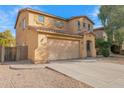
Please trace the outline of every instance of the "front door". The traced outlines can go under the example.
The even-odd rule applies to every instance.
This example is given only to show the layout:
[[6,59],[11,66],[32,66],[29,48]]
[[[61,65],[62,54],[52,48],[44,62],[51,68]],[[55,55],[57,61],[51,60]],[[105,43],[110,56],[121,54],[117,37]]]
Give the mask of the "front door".
[[88,40],[87,43],[87,57],[91,57],[92,55],[92,51],[91,46],[92,42]]

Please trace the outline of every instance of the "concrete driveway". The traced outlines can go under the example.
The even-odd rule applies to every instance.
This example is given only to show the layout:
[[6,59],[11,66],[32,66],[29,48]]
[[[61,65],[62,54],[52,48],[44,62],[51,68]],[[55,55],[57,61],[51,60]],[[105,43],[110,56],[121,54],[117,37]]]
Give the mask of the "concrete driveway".
[[90,62],[86,61],[85,62],[82,60],[73,60],[71,61],[65,61],[51,62],[51,63],[46,65],[48,68],[53,69],[68,76],[80,81],[88,84],[92,86],[93,87],[103,87],[101,88],[107,87],[105,88],[115,87],[117,88],[124,87],[124,65],[109,63],[96,62],[94,61]]

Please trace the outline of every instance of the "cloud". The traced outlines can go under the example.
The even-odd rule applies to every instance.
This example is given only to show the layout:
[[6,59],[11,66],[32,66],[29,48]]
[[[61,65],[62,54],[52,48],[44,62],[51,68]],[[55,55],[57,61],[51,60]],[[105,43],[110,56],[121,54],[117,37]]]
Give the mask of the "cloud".
[[[7,9],[7,11],[4,10],[3,11],[1,7],[0,12],[0,18],[1,22],[0,20],[0,25],[5,25],[3,26],[8,25],[14,25],[15,23],[16,18],[19,10],[25,8],[31,8],[35,9],[40,10],[40,7],[38,6],[25,5],[21,5],[19,6],[10,6],[11,9]],[[5,5],[5,7],[6,7],[6,6]]]
[[0,25],[0,29],[12,28],[14,27],[12,25],[8,26],[6,26]]
[[40,7],[42,6],[38,6],[28,5],[22,5],[14,7],[13,12],[12,10],[10,14],[15,14],[16,13],[17,14],[19,10],[23,9],[24,8],[30,8],[39,10],[44,9]]
[[6,12],[1,10],[0,11],[0,24],[5,24],[8,20],[8,16]]
[[6,30],[6,29],[10,29],[13,33],[15,36],[15,31],[14,27],[17,15],[19,10],[25,8],[30,8],[38,10],[44,10],[42,6],[35,6],[31,5],[33,6],[29,5],[12,5],[8,6],[1,6],[0,9],[0,32]]
[[99,10],[100,6],[99,6],[95,7],[95,8],[91,15],[94,17],[98,16],[99,12]]
[[6,29],[10,29],[13,35],[15,36],[15,31],[14,27],[17,15],[19,10],[25,8],[32,8],[33,9],[45,11],[43,7],[41,6],[35,6],[31,5],[33,6],[29,5],[19,5],[21,6],[17,5],[14,6],[12,5],[8,6],[1,6],[0,9],[0,32],[2,32],[6,30]]
[[12,11],[9,11],[10,14],[13,15],[17,14],[20,9],[31,7],[30,5],[23,5],[19,6],[14,6]]
[[88,16],[94,20],[98,18],[99,10],[101,6],[96,6],[91,13],[88,14]]

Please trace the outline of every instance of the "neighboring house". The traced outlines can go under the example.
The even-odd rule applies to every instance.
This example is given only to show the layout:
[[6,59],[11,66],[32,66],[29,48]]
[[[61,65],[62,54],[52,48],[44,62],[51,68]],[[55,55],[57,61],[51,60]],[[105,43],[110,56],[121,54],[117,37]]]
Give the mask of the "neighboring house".
[[45,63],[49,61],[50,60],[55,60],[70,59],[77,58],[94,57],[96,56],[95,43],[95,36],[93,33],[93,25],[94,23],[86,16],[81,16],[73,17],[69,19],[64,19],[64,18],[53,15],[39,11],[27,8],[19,11],[16,22],[15,26],[16,32],[16,45],[19,46],[28,46],[28,59],[32,60],[35,63]]
[[104,32],[104,27],[101,27],[93,29],[93,33],[96,35],[96,39],[105,39],[103,40],[107,41],[107,35],[105,31]]
[[[107,35],[104,30],[104,27],[100,27],[93,29],[93,31],[94,35],[95,33],[96,39],[105,39],[103,40],[107,41]],[[99,47],[96,46],[96,54],[99,55],[101,54]]]
[[[93,31],[93,32],[96,36],[96,39],[103,39],[107,41],[107,35],[105,31],[104,32],[104,27],[98,27],[100,28],[95,28]],[[111,50],[114,54],[115,53],[120,54],[118,53],[124,54],[123,50],[124,52],[124,42],[121,47],[121,50],[120,47],[115,44],[112,45]],[[113,40],[115,40],[114,37],[113,35]]]

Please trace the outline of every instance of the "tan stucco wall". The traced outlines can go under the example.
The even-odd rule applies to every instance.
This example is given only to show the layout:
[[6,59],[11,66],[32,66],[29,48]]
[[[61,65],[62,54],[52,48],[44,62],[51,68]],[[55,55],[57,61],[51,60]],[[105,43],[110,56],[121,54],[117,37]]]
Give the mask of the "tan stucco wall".
[[34,61],[35,49],[37,48],[38,44],[38,36],[37,32],[36,32],[32,30],[28,30],[27,28],[23,29],[22,24],[23,21],[21,20],[25,19],[26,25],[27,27],[28,25],[28,19],[29,21],[28,17],[28,13],[29,12],[25,11],[21,13],[20,12],[20,16],[17,23],[16,30],[16,45],[19,46],[28,46],[28,59]]
[[[28,21],[30,27],[31,26],[38,26],[43,27],[50,28],[58,30],[66,30],[67,28],[67,22],[66,21],[55,18],[50,17],[42,15],[42,14],[40,15],[44,16],[44,23],[40,23],[38,20],[38,16],[41,14],[38,14],[30,12],[28,13],[29,19],[29,23]],[[64,27],[60,28],[56,27],[54,24],[55,21],[60,21],[64,23]]]
[[96,53],[95,44],[95,36],[91,34],[86,34],[85,36],[84,34],[83,43],[83,56],[84,58],[87,57],[87,42],[88,40],[92,42],[91,45],[91,53],[92,57],[96,57]]
[[34,57],[35,55],[34,59],[35,63],[46,63],[48,59],[48,51],[47,42],[47,38],[46,34],[38,34],[38,46],[35,50],[35,51],[34,55],[35,53]]
[[[35,32],[31,30],[24,30],[23,32],[20,31],[21,35],[16,38],[19,38],[19,40],[17,42],[19,44],[17,46],[28,46],[28,59],[34,61],[35,50],[38,47],[38,35],[37,32]],[[21,35],[23,35],[21,36]]]
[[73,19],[68,22],[68,30],[74,32],[76,32],[78,29],[77,25],[76,27],[76,22],[79,21],[80,21],[80,27],[81,31],[87,31],[88,29],[88,27],[84,28],[83,25],[83,23],[90,24],[93,28],[93,25],[90,21],[83,17],[81,18],[77,18]]
[[35,50],[38,46],[38,33],[34,31],[30,30],[27,30],[29,31],[26,31],[27,36],[26,45],[28,45],[28,58],[32,60],[33,62],[35,58]]
[[26,21],[26,26],[28,23],[28,19],[27,12],[23,12],[19,14],[21,15],[20,16],[17,23],[16,30],[16,44],[17,46],[24,45],[25,42],[24,42],[26,39],[26,34],[23,33],[25,33],[23,28],[22,27],[22,20],[25,19]]
[[17,23],[16,30],[16,45],[19,46],[28,46],[28,59],[32,60],[33,62],[34,58],[34,51],[35,49],[38,45],[38,37],[37,34],[38,36],[37,32],[30,30],[26,29],[28,28],[23,29],[22,25],[23,19],[25,19],[26,25],[27,27],[28,23],[28,15],[27,11],[23,11],[25,12],[20,13],[20,16]]
[[[38,22],[38,16],[41,15],[36,13],[30,12],[28,12],[28,17],[29,15],[28,21],[28,25],[31,26],[38,26],[43,27],[50,28],[58,30],[68,31],[74,33],[72,32],[77,32],[78,28],[76,25],[76,22],[79,21],[80,21],[81,28],[80,26],[81,31],[87,31],[88,29],[88,27],[84,28],[83,25],[84,21],[87,25],[90,24],[93,28],[93,25],[88,19],[83,17],[81,18],[75,18],[71,20],[67,21],[62,20],[55,18],[47,16],[42,15],[44,16],[44,21],[45,19],[44,23],[42,23]],[[54,24],[55,21],[60,21],[64,23],[64,27],[60,28],[56,27]]]

